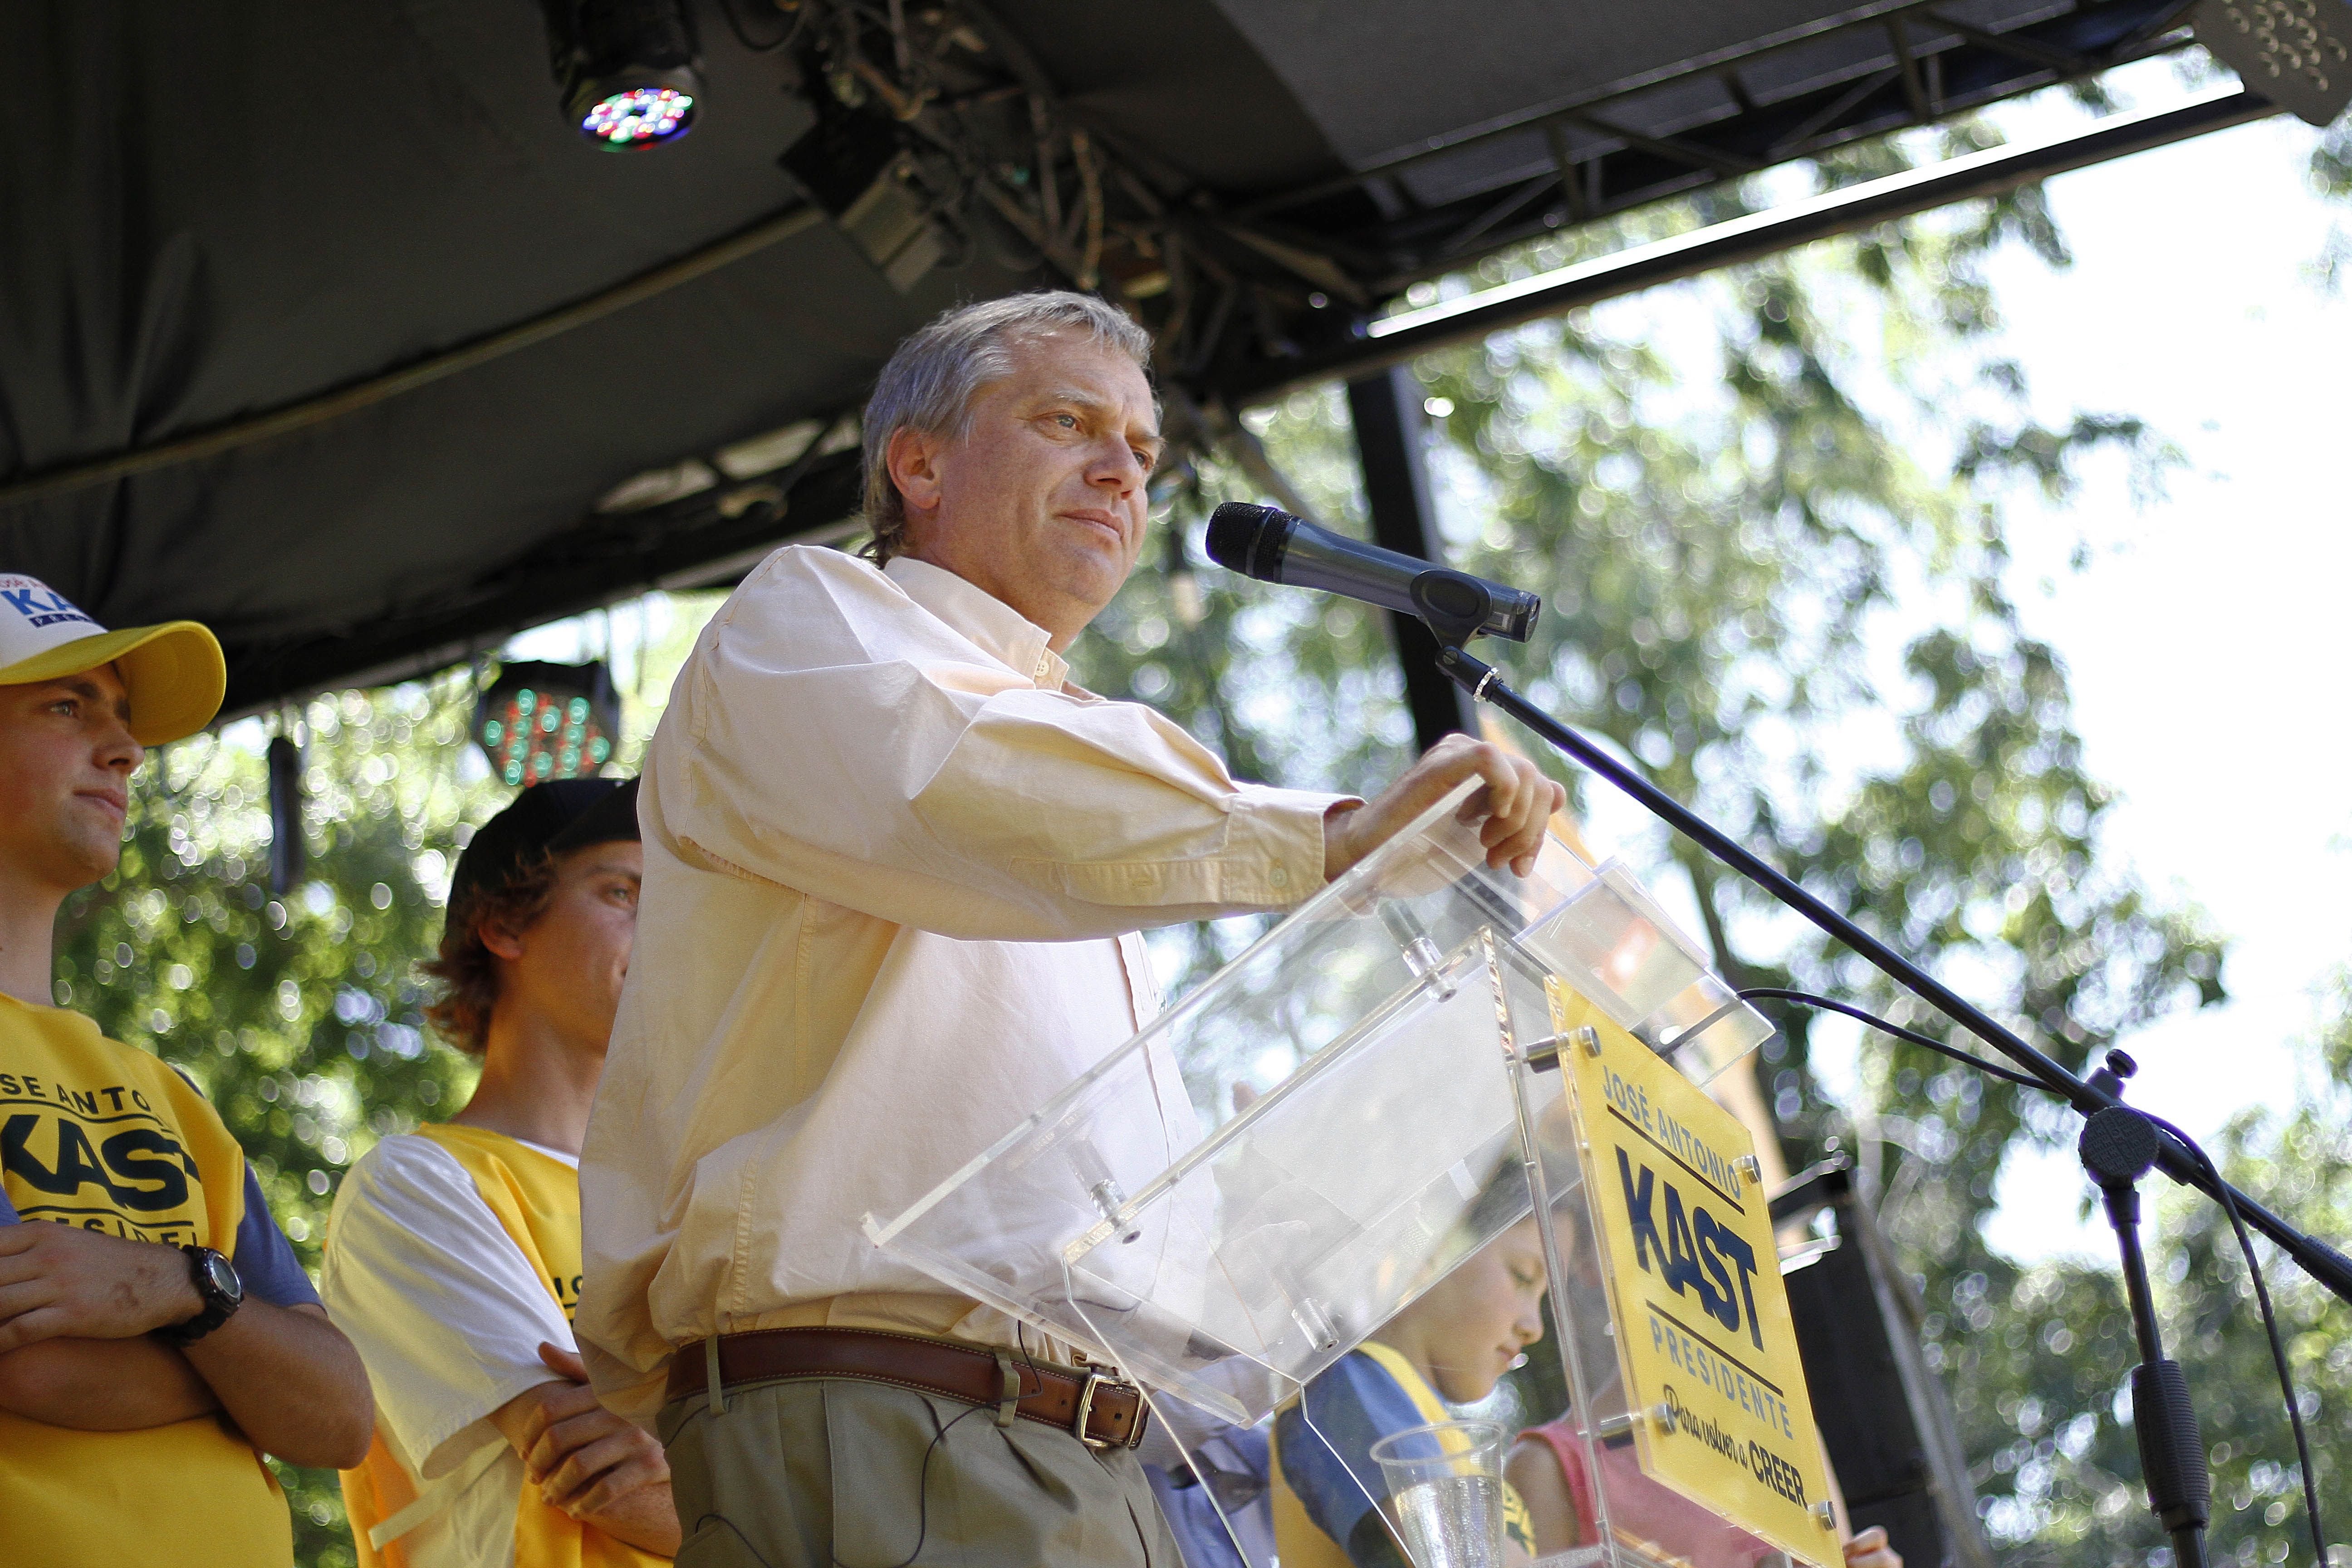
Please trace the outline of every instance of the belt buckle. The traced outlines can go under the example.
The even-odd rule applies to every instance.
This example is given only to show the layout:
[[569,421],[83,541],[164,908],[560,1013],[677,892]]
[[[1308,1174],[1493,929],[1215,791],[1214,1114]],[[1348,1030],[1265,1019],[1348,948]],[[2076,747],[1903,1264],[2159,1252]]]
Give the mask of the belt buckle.
[[1134,1428],[1124,1443],[1096,1438],[1088,1435],[1087,1429],[1097,1384],[1107,1384],[1115,1390],[1139,1393],[1137,1385],[1130,1382],[1089,1369],[1081,1386],[1070,1427],[1071,1433],[1088,1447],[1099,1449],[1119,1447],[1133,1448],[1140,1445],[1145,1424],[1145,1409],[1139,1396]]

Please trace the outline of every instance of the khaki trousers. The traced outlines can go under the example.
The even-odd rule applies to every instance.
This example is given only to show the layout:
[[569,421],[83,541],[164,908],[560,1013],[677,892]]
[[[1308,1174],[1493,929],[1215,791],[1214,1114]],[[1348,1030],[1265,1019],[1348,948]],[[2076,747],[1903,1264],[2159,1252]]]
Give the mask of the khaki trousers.
[[684,1540],[677,1563],[689,1568],[1183,1568],[1136,1455],[1126,1449],[1092,1449],[1069,1434],[1024,1417],[1000,1427],[996,1410],[886,1384],[846,1379],[792,1379],[728,1386],[723,1412],[714,1415],[702,1394],[667,1404],[658,1417]]

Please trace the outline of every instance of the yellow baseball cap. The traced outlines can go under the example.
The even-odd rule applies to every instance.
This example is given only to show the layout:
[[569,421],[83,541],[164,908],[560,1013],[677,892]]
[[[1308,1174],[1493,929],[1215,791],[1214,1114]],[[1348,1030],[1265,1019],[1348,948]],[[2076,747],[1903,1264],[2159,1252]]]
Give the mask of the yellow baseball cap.
[[29,576],[0,573],[0,686],[55,679],[114,663],[130,691],[131,735],[144,746],[156,746],[202,730],[218,711],[226,691],[225,658],[214,635],[203,625],[186,620],[110,632],[46,584]]

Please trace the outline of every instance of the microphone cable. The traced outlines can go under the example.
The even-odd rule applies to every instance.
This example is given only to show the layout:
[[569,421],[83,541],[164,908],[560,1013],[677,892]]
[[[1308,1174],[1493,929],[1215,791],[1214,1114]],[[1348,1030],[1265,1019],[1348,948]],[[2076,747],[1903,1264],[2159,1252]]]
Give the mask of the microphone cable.
[[2268,1289],[2250,1236],[2231,1189],[2206,1152],[2173,1123],[2143,1111],[2149,1121],[2179,1142],[2214,1183],[2250,1272],[2275,1369],[2284,1390],[2297,1451],[2305,1505],[2319,1568],[2328,1568],[2330,1559],[2321,1523],[2314,1468],[2305,1424]]
[[[2316,1568],[2328,1568],[2330,1563],[2305,1426],[2272,1300],[2251,1237],[2231,1190],[2208,1153],[2178,1126],[2137,1107],[2130,1108],[2179,1144],[2212,1181],[2249,1271],[2277,1378],[2283,1390],[2298,1457],[2306,1516],[2316,1553]],[[1737,992],[1740,1001],[1772,1000],[1848,1016],[1878,1032],[1909,1042],[2009,1082],[2057,1095],[2040,1080],[1880,1017],[1858,1006],[1809,992],[1776,987],[1755,987]]]
[[1736,993],[1740,1000],[1773,999],[1842,1015],[1864,1023],[1877,1031],[1912,1043],[1999,1079],[2030,1089],[2049,1092],[2048,1087],[2037,1079],[1879,1017],[1857,1006],[1808,992],[1773,987],[1756,987]]

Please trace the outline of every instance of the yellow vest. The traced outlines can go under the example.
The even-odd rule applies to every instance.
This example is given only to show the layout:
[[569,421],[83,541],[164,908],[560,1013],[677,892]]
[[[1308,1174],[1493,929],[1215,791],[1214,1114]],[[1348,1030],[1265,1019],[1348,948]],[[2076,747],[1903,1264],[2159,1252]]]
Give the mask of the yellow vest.
[[[1284,1476],[1278,1443],[1270,1444],[1272,1509],[1277,1558],[1283,1568],[1355,1568],[1342,1543],[1333,1541],[1315,1522]],[[1427,1424],[1454,1420],[1435,1391],[1403,1355],[1385,1344],[1367,1340],[1356,1349],[1371,1359],[1397,1383]],[[1532,1521],[1520,1496],[1506,1481],[1503,1495],[1507,1538],[1533,1554]],[[1444,1434],[1440,1439],[1448,1453],[1467,1452],[1470,1445],[1456,1434]]]
[[[21,1219],[61,1222],[133,1239],[207,1246],[231,1256],[243,1214],[245,1163],[241,1151],[208,1101],[161,1059],[106,1038],[87,1016],[0,996],[0,1183]],[[0,1563],[11,1565],[170,1563],[175,1568],[281,1568],[292,1561],[290,1516],[277,1482],[252,1445],[219,1414],[134,1432],[84,1432],[0,1413]]]
[[[478,1192],[536,1271],[569,1321],[580,1298],[581,1223],[577,1173],[570,1165],[499,1133],[458,1125],[427,1125],[417,1131],[448,1152],[474,1180]],[[526,1478],[520,1495],[516,1531],[516,1568],[646,1568],[670,1561],[635,1548],[578,1521],[541,1499],[539,1488]],[[417,1493],[378,1432],[361,1468],[341,1472],[342,1489],[361,1568],[409,1568],[402,1539],[394,1538],[379,1549],[370,1546],[370,1531],[416,1501]]]

